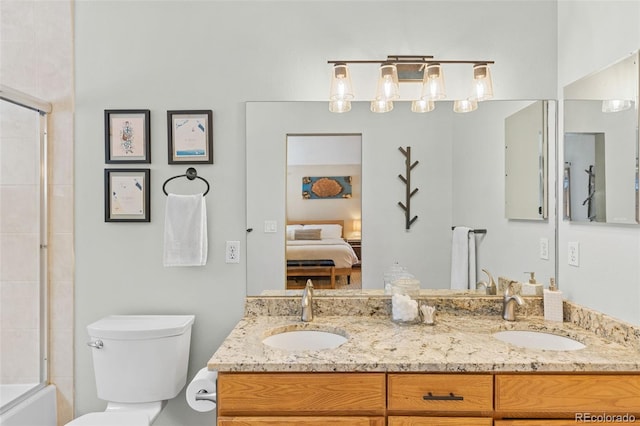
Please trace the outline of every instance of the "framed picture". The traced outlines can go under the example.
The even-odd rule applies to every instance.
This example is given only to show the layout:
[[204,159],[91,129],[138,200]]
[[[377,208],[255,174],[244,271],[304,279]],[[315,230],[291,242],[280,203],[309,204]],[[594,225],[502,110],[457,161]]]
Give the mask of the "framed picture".
[[200,163],[213,164],[212,110],[188,110],[186,111],[167,111],[168,133],[168,164],[195,164]]
[[348,199],[352,197],[352,176],[322,176],[320,177],[302,177],[302,197],[305,199]]
[[150,142],[150,110],[105,110],[105,163],[151,163]]
[[104,179],[105,193],[105,222],[150,222],[150,169],[105,169]]

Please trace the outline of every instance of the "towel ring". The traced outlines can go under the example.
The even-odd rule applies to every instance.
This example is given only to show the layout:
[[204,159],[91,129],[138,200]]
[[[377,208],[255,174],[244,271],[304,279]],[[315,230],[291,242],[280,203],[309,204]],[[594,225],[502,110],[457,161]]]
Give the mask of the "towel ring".
[[196,168],[190,167],[186,171],[186,173],[181,175],[177,175],[167,179],[164,183],[162,189],[165,195],[169,195],[168,194],[165,188],[168,182],[176,178],[185,177],[190,180],[199,179],[203,181],[206,185],[206,190],[203,194],[204,197],[209,191],[210,186],[207,180],[199,176],[198,176]]

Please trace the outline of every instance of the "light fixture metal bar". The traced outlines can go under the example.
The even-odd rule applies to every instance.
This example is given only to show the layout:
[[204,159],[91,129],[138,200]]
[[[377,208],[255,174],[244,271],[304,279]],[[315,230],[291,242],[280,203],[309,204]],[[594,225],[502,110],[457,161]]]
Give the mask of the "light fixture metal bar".
[[335,64],[339,63],[346,64],[354,64],[361,63],[359,64],[377,63],[381,64],[390,62],[397,64],[430,64],[434,63],[447,64],[494,64],[496,61],[486,60],[444,60],[432,58],[418,59],[412,56],[412,59],[400,59],[390,58],[382,60],[328,60],[327,64]]

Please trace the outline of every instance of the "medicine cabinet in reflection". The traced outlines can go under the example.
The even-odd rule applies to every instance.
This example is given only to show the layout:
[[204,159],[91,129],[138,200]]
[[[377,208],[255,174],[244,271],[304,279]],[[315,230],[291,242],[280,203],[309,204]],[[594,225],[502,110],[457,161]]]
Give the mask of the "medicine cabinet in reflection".
[[637,51],[628,57],[602,70],[580,79],[564,88],[564,110],[563,191],[563,219],[572,221],[624,224],[638,224],[638,112],[637,105],[639,72]]
[[547,101],[539,100],[505,118],[505,216],[509,219],[542,220],[547,219],[548,203],[547,191],[548,169],[548,112],[549,106]]

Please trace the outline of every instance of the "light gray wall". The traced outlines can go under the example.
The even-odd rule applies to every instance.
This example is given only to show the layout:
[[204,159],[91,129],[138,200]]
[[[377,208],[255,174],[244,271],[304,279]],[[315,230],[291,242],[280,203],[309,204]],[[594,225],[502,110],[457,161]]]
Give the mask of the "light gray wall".
[[[559,266],[558,283],[567,298],[636,324],[640,323],[640,228],[636,225],[610,225],[569,223],[561,220],[559,224]],[[558,2],[558,97],[561,97],[562,87],[578,79],[601,69],[629,55],[640,47],[640,1],[575,1],[563,0]],[[568,242],[579,242],[580,267],[570,266],[567,260]],[[562,120],[559,127],[559,134],[563,134]],[[561,150],[563,137],[559,139]]]
[[[341,2],[338,15],[335,2],[215,1],[79,1],[75,3],[76,122],[75,127],[76,249],[75,362],[77,415],[105,408],[96,395],[90,355],[85,345],[87,324],[109,313],[195,313],[189,377],[202,367],[242,314],[246,282],[245,264],[224,264],[224,240],[239,240],[245,248],[244,102],[252,100],[324,100],[328,91],[328,59],[378,58],[390,54],[430,54],[449,59],[494,59],[495,98],[510,99],[554,98],[556,94],[556,2],[522,0],[514,2],[494,1],[366,1]],[[161,264],[163,218],[165,198],[160,189],[165,179],[184,172],[184,166],[167,165],[166,114],[167,109],[212,109],[214,113],[214,165],[197,166],[199,173],[213,184],[207,199],[209,227],[209,261],[206,267],[166,269]],[[104,164],[103,113],[104,109],[150,108],[151,112],[152,161],[151,168],[151,224],[116,224],[103,222],[103,174]],[[212,415],[189,411],[181,395],[170,403],[156,423],[160,425],[212,425]],[[362,82],[362,99],[369,97]],[[373,31],[377,23],[383,24],[382,29]]]

